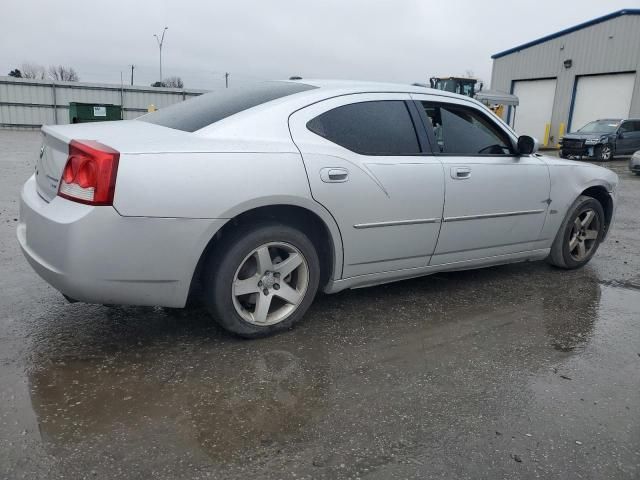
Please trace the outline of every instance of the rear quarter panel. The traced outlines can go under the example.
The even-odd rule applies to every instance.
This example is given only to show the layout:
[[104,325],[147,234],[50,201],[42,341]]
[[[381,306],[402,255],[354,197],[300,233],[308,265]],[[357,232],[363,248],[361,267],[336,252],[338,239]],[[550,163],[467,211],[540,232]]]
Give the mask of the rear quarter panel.
[[202,218],[230,218],[257,203],[259,198],[298,198],[311,199],[306,173],[299,154],[289,153],[195,153],[126,154],[121,157],[118,172],[114,202],[115,207],[121,215],[128,216]]
[[209,219],[230,219],[251,209],[272,205],[289,205],[302,207],[316,214],[326,225],[332,238],[334,255],[334,278],[339,278],[342,274],[343,257],[341,233],[331,214],[312,198],[305,168],[299,153],[260,153],[242,152],[206,153],[184,153],[123,154],[120,159],[113,206],[122,216]]

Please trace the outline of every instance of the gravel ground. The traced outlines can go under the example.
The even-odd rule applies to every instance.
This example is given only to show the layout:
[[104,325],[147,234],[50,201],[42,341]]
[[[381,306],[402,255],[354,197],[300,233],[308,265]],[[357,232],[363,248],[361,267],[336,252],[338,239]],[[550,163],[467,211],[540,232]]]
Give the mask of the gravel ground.
[[19,251],[15,237],[20,186],[32,172],[39,145],[38,133],[0,130],[0,478],[189,478],[453,478],[638,479],[640,472],[640,179],[627,172],[625,160],[606,164],[621,176],[620,200],[615,227],[590,264],[580,271],[558,271],[541,262],[445,274],[318,298],[305,320],[293,331],[260,341],[242,341],[224,334],[202,311],[69,304],[31,270]]

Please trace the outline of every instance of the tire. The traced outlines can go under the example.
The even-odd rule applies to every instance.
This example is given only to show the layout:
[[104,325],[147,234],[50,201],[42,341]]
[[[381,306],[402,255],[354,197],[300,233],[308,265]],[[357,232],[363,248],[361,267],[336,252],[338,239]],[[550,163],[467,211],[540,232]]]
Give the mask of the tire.
[[605,230],[605,216],[603,208],[598,200],[581,194],[571,207],[556,236],[547,261],[554,266],[565,269],[575,269],[583,266],[590,261],[597,250],[604,236]]
[[[236,232],[222,244],[219,252],[210,258],[206,268],[203,295],[204,302],[209,312],[224,329],[243,338],[255,338],[267,336],[290,328],[302,318],[313,301],[318,288],[320,273],[319,259],[313,244],[305,234],[294,228],[278,223],[262,223]],[[299,260],[300,264],[287,273]]]
[[597,160],[605,162],[613,159],[613,150],[611,144],[605,144],[603,145],[597,145],[594,150],[594,155]]

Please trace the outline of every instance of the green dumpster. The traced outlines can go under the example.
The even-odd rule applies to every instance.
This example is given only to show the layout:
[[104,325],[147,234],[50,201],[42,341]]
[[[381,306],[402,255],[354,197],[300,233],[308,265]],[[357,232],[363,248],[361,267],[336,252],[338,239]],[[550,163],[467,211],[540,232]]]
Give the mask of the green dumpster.
[[121,105],[107,104],[81,103],[77,102],[69,102],[69,119],[70,123],[80,123],[101,121],[122,120],[122,109]]

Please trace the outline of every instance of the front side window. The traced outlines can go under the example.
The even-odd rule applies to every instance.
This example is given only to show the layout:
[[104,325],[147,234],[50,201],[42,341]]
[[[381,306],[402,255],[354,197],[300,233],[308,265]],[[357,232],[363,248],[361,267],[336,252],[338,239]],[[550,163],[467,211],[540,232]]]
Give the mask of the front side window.
[[307,128],[314,133],[328,140],[354,152],[364,155],[384,155],[391,156],[420,154],[420,149],[416,132],[407,106],[404,101],[396,100],[362,102],[341,106],[326,112],[311,120],[307,124]]
[[513,155],[514,153],[509,137],[482,113],[470,108],[456,105],[427,102],[421,102],[427,117],[427,128],[431,129],[436,143],[434,149],[435,153],[462,155]]
[[628,133],[633,133],[631,132],[637,133],[635,132],[640,133],[640,121],[627,121],[622,123],[620,127],[619,132]]
[[624,122],[620,125],[619,132],[626,133],[633,131],[633,127],[632,122],[626,121],[628,122]]

